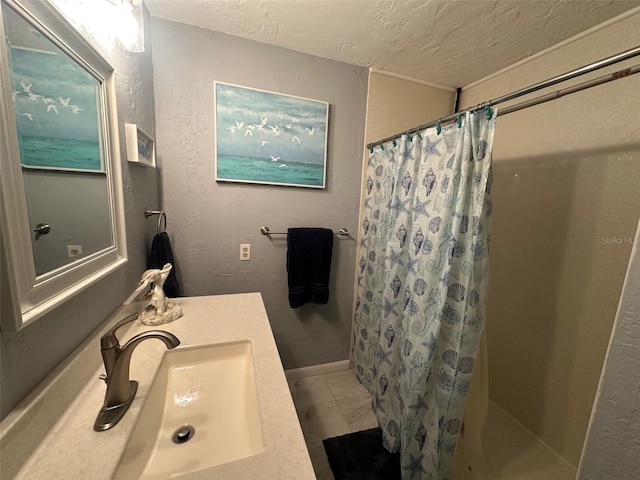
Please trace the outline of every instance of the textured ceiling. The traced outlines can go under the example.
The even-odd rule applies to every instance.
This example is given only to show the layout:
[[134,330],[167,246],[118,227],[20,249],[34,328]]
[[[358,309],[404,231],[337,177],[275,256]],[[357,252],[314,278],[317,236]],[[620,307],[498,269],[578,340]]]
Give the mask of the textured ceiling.
[[370,67],[452,87],[467,85],[635,7],[640,6],[640,0],[431,0],[427,1],[399,0],[144,0],[152,15],[359,66]]

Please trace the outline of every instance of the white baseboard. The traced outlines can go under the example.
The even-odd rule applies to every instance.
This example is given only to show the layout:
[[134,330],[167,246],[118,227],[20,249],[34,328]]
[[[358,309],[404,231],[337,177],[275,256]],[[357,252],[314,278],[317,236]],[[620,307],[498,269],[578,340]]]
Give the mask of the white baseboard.
[[294,380],[307,377],[337,372],[347,370],[350,368],[350,361],[348,360],[334,362],[310,366],[294,369],[286,370],[285,373],[287,380]]

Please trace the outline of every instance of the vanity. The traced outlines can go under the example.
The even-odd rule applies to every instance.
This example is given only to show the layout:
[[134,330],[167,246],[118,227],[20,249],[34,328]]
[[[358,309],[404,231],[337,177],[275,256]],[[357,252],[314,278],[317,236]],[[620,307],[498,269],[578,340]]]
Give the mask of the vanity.
[[[128,411],[115,427],[103,432],[94,432],[93,425],[104,399],[105,385],[98,377],[103,371],[99,342],[100,336],[117,322],[141,308],[141,302],[123,306],[109,319],[8,416],[1,423],[3,478],[38,479],[119,479],[150,478],[209,479],[316,479],[261,296],[256,293],[173,299],[183,308],[184,317],[158,327],[180,339],[180,346],[169,351],[161,341],[151,340],[143,342],[136,348],[131,361],[130,378],[138,382],[138,391]],[[182,415],[191,405],[206,402],[210,409],[201,410],[185,422],[179,417],[175,426],[177,441],[155,440],[156,436],[167,436],[159,431],[163,407],[167,416]],[[119,329],[118,335],[122,342],[151,328],[136,321]],[[194,451],[198,439],[205,454],[180,463],[189,448]],[[203,423],[210,412],[219,428],[208,429]],[[207,387],[204,377],[215,373],[215,382]],[[180,430],[184,423],[194,427],[194,431]],[[165,394],[174,406],[163,406]],[[181,392],[171,392],[177,383]],[[158,460],[170,460],[163,466]]]

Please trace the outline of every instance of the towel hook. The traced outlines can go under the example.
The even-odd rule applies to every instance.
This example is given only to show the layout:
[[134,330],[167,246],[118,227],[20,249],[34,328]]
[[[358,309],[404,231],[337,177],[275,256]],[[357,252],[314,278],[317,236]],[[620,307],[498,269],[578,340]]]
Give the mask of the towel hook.
[[[157,233],[165,232],[166,230],[167,224],[167,220],[165,212],[161,212],[158,219],[157,229]],[[164,219],[164,227],[161,228],[162,222]]]
[[[151,210],[145,207],[144,214],[146,218],[153,215],[159,215],[158,219],[157,228],[157,233],[165,232],[167,225],[167,218],[165,212],[160,210]],[[164,219],[164,227],[162,227],[163,221]]]

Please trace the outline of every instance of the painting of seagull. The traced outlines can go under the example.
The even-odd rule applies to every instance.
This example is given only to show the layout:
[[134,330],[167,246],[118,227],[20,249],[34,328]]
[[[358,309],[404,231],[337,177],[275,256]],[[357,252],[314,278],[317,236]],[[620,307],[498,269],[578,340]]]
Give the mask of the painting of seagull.
[[[223,83],[215,81],[214,85],[215,95],[215,180],[278,185],[290,185],[315,188],[323,188],[325,184],[326,169],[327,129],[329,118],[329,103],[283,94]],[[231,130],[241,135],[230,135]]]
[[12,81],[12,93],[15,99],[15,114],[20,160],[23,165],[59,170],[105,172],[105,165],[102,139],[107,126],[102,124],[103,111],[106,106],[100,87],[101,83],[99,79],[87,73],[88,67],[73,55],[60,48],[37,28],[31,28],[26,24],[20,28],[5,30],[5,41],[11,46],[9,62]]
[[269,125],[270,130],[271,129],[274,136],[280,136],[280,131],[278,125],[273,126]]

